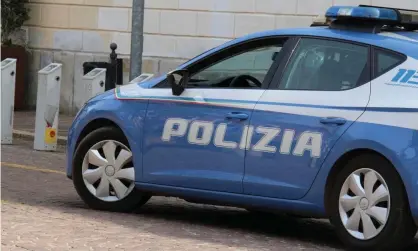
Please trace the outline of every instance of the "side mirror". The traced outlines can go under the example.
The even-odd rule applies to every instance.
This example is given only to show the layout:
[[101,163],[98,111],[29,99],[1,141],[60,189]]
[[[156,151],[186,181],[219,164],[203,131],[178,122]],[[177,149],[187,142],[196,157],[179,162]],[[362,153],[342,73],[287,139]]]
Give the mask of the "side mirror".
[[172,89],[172,94],[176,96],[180,96],[182,94],[186,87],[189,80],[189,72],[186,70],[175,70],[173,71],[168,73],[167,76],[167,80]]

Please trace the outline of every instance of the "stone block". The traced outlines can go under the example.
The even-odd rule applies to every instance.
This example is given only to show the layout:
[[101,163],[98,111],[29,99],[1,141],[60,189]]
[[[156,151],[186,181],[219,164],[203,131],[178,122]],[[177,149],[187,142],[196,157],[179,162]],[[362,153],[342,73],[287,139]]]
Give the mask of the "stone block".
[[371,4],[375,6],[394,7],[398,8],[407,9],[418,10],[417,1],[415,0],[396,0],[398,1],[390,0],[371,0]]
[[234,35],[234,27],[235,23],[234,19],[234,15],[227,13],[200,12],[198,13],[197,26],[197,33],[199,36],[216,37],[225,37],[232,38]]
[[53,39],[54,34],[54,30],[50,29],[41,28],[33,27],[29,27],[28,32],[28,45],[32,48],[52,48],[54,37]]
[[327,9],[333,5],[333,0],[314,0],[316,1],[308,0],[296,0],[298,1],[297,10],[297,14],[312,15],[324,15]]
[[192,58],[196,56],[225,42],[229,40],[227,39],[202,38],[190,37],[179,37],[177,38],[176,39],[176,57],[179,58]]
[[176,55],[176,38],[174,37],[169,36],[153,35],[149,35],[145,34],[144,37],[144,49],[143,56],[148,56],[153,57],[157,56],[166,57],[175,57]]
[[69,28],[90,29],[97,29],[98,25],[98,8],[96,7],[82,6],[69,6]]
[[295,14],[297,11],[297,1],[279,0],[264,0],[260,1],[255,1],[255,8],[256,12],[261,13],[282,14]]
[[103,6],[109,6],[126,7],[131,7],[132,5],[132,0],[84,0],[84,4],[86,5]]
[[101,29],[105,30],[122,31],[128,31],[129,21],[129,9],[125,8],[113,8],[101,7],[103,8],[99,8],[98,17],[98,28]]
[[54,32],[53,37],[53,48],[55,49],[64,50],[81,51],[83,46],[83,38],[82,31],[72,30],[58,30]]
[[235,19],[235,36],[238,37],[252,33],[267,30],[271,30],[275,28],[275,16],[271,15],[248,14],[236,14]]
[[201,1],[203,0],[198,1],[194,0],[179,0],[179,9],[188,10],[202,10],[209,11],[214,10],[215,5],[214,0],[207,0]]
[[[238,13],[249,13],[254,12],[255,8],[255,0],[214,0],[215,4],[215,11],[227,12]],[[263,0],[256,0],[259,1],[265,1]]]
[[[131,32],[132,28],[132,9],[129,9],[128,14],[128,31]],[[145,23],[145,18],[144,21]]]
[[41,7],[41,13],[40,24],[45,27],[47,27],[68,28],[69,24],[69,10],[68,6],[62,5],[57,5],[43,4]]
[[144,32],[147,33],[159,33],[160,31],[160,11],[158,10],[147,10],[147,8],[144,12]]
[[83,39],[82,50],[85,52],[97,52],[101,53],[109,51],[109,46],[112,40],[112,32],[104,31],[83,31]]
[[160,33],[164,34],[185,35],[196,35],[197,31],[197,12],[193,11],[169,11],[165,10],[161,11],[160,22]]
[[164,9],[178,9],[179,5],[179,0],[145,0],[145,8]]
[[310,16],[276,16],[276,27],[277,29],[290,28],[299,28],[308,27],[312,24],[313,20],[314,17]]

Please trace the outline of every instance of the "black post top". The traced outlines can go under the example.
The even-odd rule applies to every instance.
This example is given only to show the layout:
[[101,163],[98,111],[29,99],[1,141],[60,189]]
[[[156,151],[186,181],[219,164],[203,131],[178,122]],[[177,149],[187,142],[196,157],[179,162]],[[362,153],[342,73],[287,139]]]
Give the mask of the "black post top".
[[117,48],[117,44],[115,43],[111,43],[110,45],[110,49],[112,50],[113,53]]
[[110,59],[111,63],[116,62],[117,57],[117,53],[115,51],[117,48],[117,44],[115,43],[111,43],[110,46],[111,51],[110,55]]

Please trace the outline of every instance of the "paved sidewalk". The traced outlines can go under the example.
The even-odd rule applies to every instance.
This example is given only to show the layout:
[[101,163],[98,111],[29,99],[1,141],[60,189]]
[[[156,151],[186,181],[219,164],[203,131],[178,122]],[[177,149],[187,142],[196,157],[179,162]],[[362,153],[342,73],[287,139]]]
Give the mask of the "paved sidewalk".
[[[34,137],[36,112],[34,111],[15,111],[14,115],[13,130],[14,135],[19,136]],[[68,134],[68,130],[73,120],[73,116],[65,115],[61,114],[59,115],[58,136],[60,140],[65,140]]]

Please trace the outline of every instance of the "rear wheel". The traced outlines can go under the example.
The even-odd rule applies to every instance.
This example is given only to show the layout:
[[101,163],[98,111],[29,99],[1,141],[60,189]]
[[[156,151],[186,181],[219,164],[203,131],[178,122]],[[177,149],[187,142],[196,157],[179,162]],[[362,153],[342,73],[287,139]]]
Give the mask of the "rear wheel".
[[411,215],[407,198],[402,181],[392,165],[386,160],[378,155],[368,154],[356,157],[350,160],[340,172],[337,176],[329,194],[331,196],[329,205],[330,219],[343,242],[355,250],[399,250],[409,244],[413,239],[417,231],[417,228]]
[[121,131],[113,127],[105,127],[92,132],[81,141],[76,151],[73,162],[73,182],[77,191],[80,196],[91,208],[103,210],[127,212],[132,210],[148,201],[151,196],[141,193],[135,189],[135,170],[133,165],[132,154],[127,140]]

